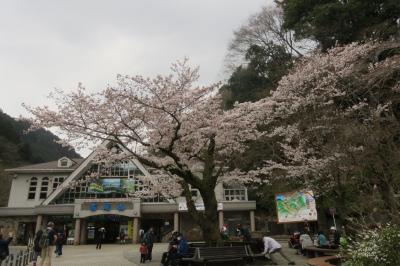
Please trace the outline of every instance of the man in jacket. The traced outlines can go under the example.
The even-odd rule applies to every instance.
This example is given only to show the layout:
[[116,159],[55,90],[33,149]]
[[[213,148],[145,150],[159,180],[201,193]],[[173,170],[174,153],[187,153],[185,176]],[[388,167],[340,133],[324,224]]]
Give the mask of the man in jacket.
[[275,255],[276,257],[276,253],[279,253],[283,259],[285,259],[288,263],[288,265],[295,265],[295,263],[288,258],[282,251],[282,246],[274,239],[270,237],[265,236],[264,238],[263,236],[264,248],[264,254],[269,254],[270,259],[271,259],[273,264],[276,265],[278,264]]
[[147,256],[147,260],[151,261],[152,259],[152,251],[154,243],[155,237],[154,230],[155,229],[151,227],[145,235],[144,234],[143,240],[146,244],[148,251]]

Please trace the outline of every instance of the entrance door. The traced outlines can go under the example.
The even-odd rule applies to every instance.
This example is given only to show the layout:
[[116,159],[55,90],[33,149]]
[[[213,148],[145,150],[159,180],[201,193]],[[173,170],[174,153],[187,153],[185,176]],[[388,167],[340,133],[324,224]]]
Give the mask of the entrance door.
[[106,236],[105,243],[116,243],[118,239],[121,228],[124,228],[128,221],[127,217],[120,216],[116,215],[98,215],[100,216],[95,216],[87,218],[87,243],[95,243],[95,238],[100,228],[105,227]]
[[173,228],[173,226],[170,221],[169,221],[165,219],[141,219],[141,229],[142,229],[146,232],[151,228],[153,228],[156,237],[156,241],[161,242],[164,235],[170,232]]

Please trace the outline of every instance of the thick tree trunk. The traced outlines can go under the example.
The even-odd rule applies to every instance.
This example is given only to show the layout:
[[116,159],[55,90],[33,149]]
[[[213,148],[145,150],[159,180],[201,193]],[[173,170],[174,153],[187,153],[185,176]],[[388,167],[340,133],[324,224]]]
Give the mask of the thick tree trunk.
[[214,188],[210,188],[206,191],[199,191],[203,199],[205,209],[204,214],[204,221],[200,226],[203,232],[204,239],[208,245],[220,245],[222,242],[219,229],[219,224],[217,208],[217,202],[214,190]]
[[222,240],[220,236],[219,229],[219,225],[217,209],[217,202],[214,190],[214,188],[206,189],[198,188],[203,199],[205,210],[201,211],[197,210],[193,201],[191,197],[191,192],[187,183],[182,183],[182,185],[187,204],[189,214],[196,224],[201,228],[203,235],[204,239],[208,245],[220,245]]

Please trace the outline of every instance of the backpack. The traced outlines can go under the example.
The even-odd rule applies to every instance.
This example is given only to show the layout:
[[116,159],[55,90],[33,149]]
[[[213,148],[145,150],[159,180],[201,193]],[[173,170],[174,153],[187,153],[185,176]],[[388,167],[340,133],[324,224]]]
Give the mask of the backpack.
[[49,229],[48,229],[44,231],[39,241],[39,245],[40,249],[47,247],[50,244],[48,243],[49,237]]

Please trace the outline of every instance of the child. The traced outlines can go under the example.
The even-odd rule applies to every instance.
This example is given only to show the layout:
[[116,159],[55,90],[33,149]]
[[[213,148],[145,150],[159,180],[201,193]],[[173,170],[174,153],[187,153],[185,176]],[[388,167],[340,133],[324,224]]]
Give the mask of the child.
[[141,258],[140,263],[145,263],[145,261],[147,257],[147,247],[145,242],[142,242],[141,246],[140,247]]

